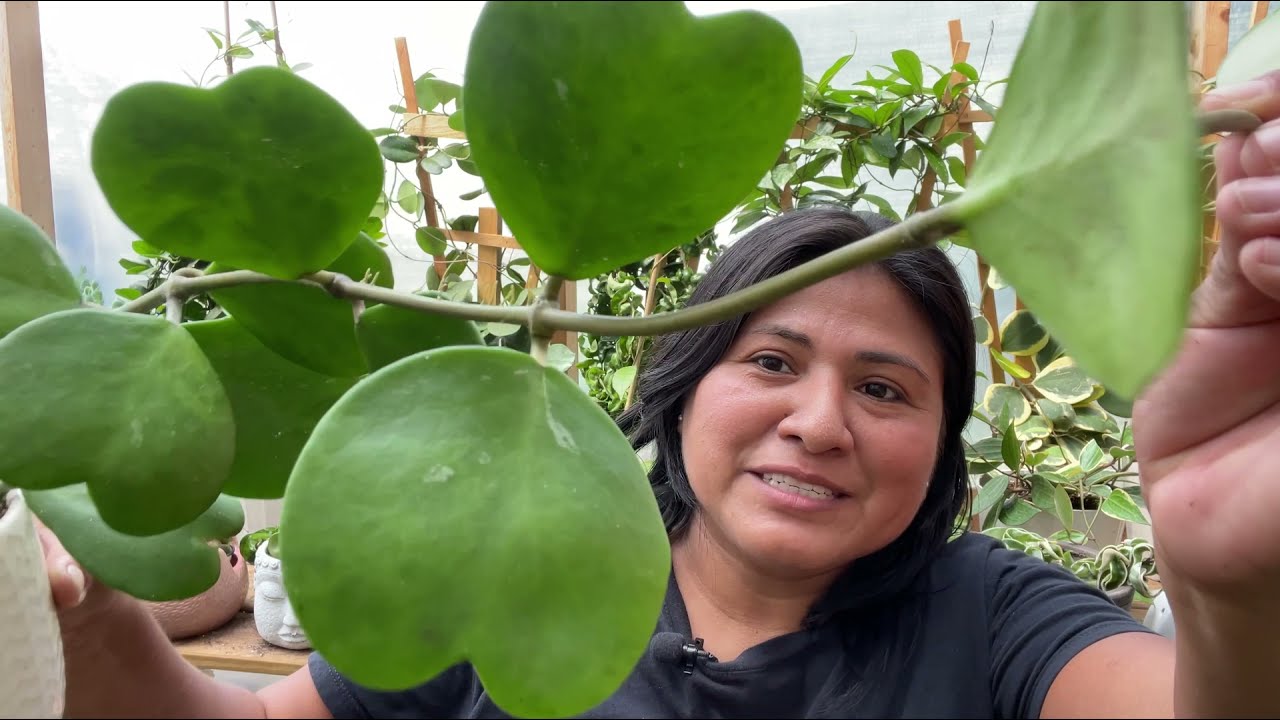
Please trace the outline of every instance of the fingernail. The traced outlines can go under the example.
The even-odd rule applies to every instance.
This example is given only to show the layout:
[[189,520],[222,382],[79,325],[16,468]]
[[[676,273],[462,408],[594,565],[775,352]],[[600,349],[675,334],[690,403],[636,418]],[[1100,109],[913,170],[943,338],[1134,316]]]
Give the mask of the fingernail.
[[86,594],[86,584],[84,574],[74,562],[68,562],[64,567],[64,573],[73,584],[76,590],[76,599],[73,605],[79,605],[83,600]]
[[1269,214],[1274,211],[1280,198],[1280,176],[1275,177],[1265,177],[1245,178],[1232,184],[1236,195],[1235,199],[1241,210],[1247,214],[1253,214],[1260,213]]
[[1280,267],[1280,239],[1267,237],[1255,240],[1252,244],[1258,244],[1258,259],[1261,264],[1276,267]]

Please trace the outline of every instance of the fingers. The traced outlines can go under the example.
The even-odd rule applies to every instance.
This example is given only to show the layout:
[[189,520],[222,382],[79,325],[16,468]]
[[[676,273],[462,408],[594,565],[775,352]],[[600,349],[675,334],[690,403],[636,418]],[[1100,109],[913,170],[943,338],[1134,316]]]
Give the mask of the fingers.
[[1262,293],[1277,301],[1280,301],[1280,237],[1262,237],[1249,242],[1241,251],[1239,261],[1242,273],[1248,281]]
[[1254,80],[1237,85],[1220,88],[1204,95],[1199,106],[1202,111],[1209,111],[1227,109],[1239,109],[1248,111],[1259,117],[1264,123],[1280,117],[1280,69],[1266,74]]
[[56,609],[61,610],[75,608],[83,602],[88,590],[88,579],[78,564],[65,549],[51,530],[37,521],[36,525],[37,533],[44,550],[45,565]]

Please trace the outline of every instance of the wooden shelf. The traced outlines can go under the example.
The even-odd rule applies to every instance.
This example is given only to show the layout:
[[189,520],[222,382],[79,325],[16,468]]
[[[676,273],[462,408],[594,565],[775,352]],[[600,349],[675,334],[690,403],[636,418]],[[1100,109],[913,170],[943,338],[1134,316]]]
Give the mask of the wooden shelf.
[[305,666],[311,651],[280,648],[265,641],[257,633],[252,612],[242,611],[226,625],[208,634],[174,642],[175,646],[186,659],[197,667],[209,670],[222,670],[279,675],[288,675]]
[[263,640],[257,632],[253,612],[253,597],[254,593],[253,574],[254,568],[250,564],[246,595],[241,611],[231,621],[219,628],[203,635],[172,642],[181,655],[198,668],[206,670],[220,670],[279,675],[288,675],[305,666],[311,650],[290,650],[273,645]]

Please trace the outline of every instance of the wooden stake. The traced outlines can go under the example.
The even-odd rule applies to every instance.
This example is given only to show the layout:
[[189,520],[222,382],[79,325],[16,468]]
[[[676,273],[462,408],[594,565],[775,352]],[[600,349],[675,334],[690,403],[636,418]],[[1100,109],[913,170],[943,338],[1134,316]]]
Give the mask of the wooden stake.
[[0,107],[0,127],[3,131],[8,196],[7,205],[24,214],[39,226],[51,240],[55,238],[54,216],[41,40],[37,2],[4,1],[0,6],[0,83],[6,89]]
[[[411,69],[406,38],[397,36],[395,43],[407,110],[412,113],[417,113],[419,109],[413,75]],[[434,228],[441,228],[430,174],[421,165],[421,151],[419,161],[415,162],[415,171],[424,199],[424,206],[427,225]],[[444,255],[437,254],[433,256],[437,275],[443,280],[447,271],[447,263]],[[421,144],[426,138],[416,137],[415,139]]]

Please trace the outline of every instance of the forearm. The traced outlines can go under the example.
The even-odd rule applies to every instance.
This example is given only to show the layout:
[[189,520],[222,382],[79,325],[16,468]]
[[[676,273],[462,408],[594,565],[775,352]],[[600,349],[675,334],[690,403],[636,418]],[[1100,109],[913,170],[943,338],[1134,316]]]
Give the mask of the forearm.
[[82,630],[63,631],[67,686],[65,717],[224,717],[255,718],[266,717],[262,702],[250,691],[218,682],[196,669],[180,655],[142,604],[124,597],[107,617]]
[[1201,593],[1185,590],[1171,596],[1176,631],[1176,655],[1174,695],[1176,717],[1280,717],[1280,686],[1276,679],[1276,668],[1280,666],[1280,616],[1276,615],[1275,597],[1263,597],[1244,602],[1230,602]]

